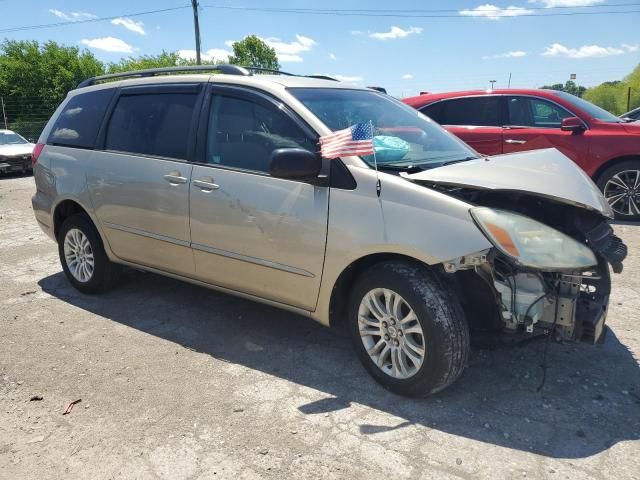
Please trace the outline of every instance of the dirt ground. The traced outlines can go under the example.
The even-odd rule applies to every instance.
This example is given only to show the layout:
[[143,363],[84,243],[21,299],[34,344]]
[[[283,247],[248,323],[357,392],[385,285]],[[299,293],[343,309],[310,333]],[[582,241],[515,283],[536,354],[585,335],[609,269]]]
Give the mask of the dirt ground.
[[[640,257],[640,227],[624,225],[615,227],[631,248],[624,273],[615,277],[605,345],[550,345],[547,383],[540,393],[542,342],[519,348],[474,351],[468,368],[456,385],[433,398],[417,400],[398,397],[377,386],[358,363],[345,332],[329,330],[304,318],[152,274],[128,271],[117,289],[100,296],[85,296],[73,290],[62,275],[55,245],[38,229],[29,204],[34,188],[32,177],[1,177],[0,182],[0,479],[193,479],[314,478],[469,479],[473,478],[640,479]],[[81,399],[68,416],[62,414],[68,402]]]

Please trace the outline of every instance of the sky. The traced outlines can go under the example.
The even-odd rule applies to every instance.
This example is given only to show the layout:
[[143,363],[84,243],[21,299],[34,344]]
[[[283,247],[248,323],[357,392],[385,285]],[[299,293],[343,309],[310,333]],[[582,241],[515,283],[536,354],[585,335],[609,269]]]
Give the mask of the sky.
[[[401,97],[414,95],[421,91],[433,92],[488,87],[494,79],[496,88],[507,87],[511,74],[511,87],[535,88],[545,84],[565,82],[574,73],[580,85],[590,86],[624,77],[640,62],[640,0],[510,0],[506,1],[406,0],[367,2],[360,0],[291,1],[283,0],[200,0],[201,46],[206,58],[224,59],[231,50],[231,43],[253,33],[275,48],[283,71],[301,74],[323,74],[363,85],[383,86],[393,95]],[[179,51],[183,57],[195,56],[193,21],[189,0],[96,1],[92,0],[0,0],[0,39],[53,41],[90,50],[102,61],[112,62],[128,56],[152,55],[163,51]],[[56,27],[14,30],[19,27],[51,24],[65,23]],[[162,12],[133,16],[137,12],[184,7]],[[312,9],[311,13],[282,12],[276,9]],[[328,10],[343,10],[340,15],[326,14]],[[83,22],[103,17],[115,17],[108,20]],[[622,14],[605,14],[601,12],[627,12]]]

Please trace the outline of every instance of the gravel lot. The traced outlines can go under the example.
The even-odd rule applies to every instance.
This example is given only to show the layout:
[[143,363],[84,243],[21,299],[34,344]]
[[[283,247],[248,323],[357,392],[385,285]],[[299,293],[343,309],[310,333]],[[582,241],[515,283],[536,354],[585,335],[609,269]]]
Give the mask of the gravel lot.
[[[607,341],[600,346],[551,344],[546,387],[540,392],[542,342],[515,349],[475,350],[465,374],[452,388],[433,398],[412,401],[386,392],[370,379],[353,354],[347,336],[291,314],[151,274],[128,271],[117,289],[101,296],[85,296],[72,289],[62,274],[55,245],[37,227],[29,204],[34,187],[32,177],[0,177],[0,479],[223,478],[389,478],[436,479],[502,478],[640,479],[640,259],[634,255],[640,245],[640,226],[616,226],[632,252],[622,275],[615,275]],[[81,399],[69,415],[61,415],[69,401]],[[34,394],[44,399],[30,402]]]

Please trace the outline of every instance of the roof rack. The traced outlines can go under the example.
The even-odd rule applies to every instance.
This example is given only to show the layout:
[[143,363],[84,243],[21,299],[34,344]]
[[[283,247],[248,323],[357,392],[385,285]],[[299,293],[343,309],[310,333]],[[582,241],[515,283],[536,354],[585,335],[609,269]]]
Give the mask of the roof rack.
[[[80,83],[76,88],[81,88],[93,85],[99,82],[107,80],[117,79],[150,77],[162,74],[183,72],[214,71],[218,71],[224,74],[246,76],[251,76],[255,72],[265,72],[289,76],[304,76],[278,70],[258,67],[244,67],[236,65],[226,64],[219,64],[217,65],[203,65],[181,66],[164,67],[117,73],[104,75],[88,78]],[[328,76],[320,75],[308,75],[305,77],[337,81],[339,80]]]
[[117,73],[98,76],[89,78],[81,82],[77,88],[87,87],[93,85],[101,81],[119,78],[132,78],[149,77],[167,73],[202,71],[218,71],[224,74],[247,76],[252,75],[251,70],[240,66],[227,64],[222,64],[218,65],[204,65],[184,66],[164,67]]

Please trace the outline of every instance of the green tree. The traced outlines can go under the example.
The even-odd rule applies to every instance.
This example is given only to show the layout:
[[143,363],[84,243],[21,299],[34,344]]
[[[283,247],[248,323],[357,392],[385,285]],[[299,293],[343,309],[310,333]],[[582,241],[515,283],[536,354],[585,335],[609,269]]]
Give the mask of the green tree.
[[275,50],[255,35],[250,35],[241,40],[232,44],[233,54],[229,60],[230,63],[243,66],[249,66],[270,69],[279,70],[280,67]]
[[20,126],[17,130],[27,136],[37,136],[56,107],[65,97],[68,91],[76,87],[80,82],[88,77],[102,74],[105,66],[86,50],[81,51],[75,47],[66,47],[51,41],[40,44],[36,41],[23,41],[5,40],[0,46],[0,94],[3,98],[6,106],[7,121],[11,124]]
[[[114,73],[154,68],[197,65],[195,59],[186,59],[179,56],[178,52],[167,52],[163,50],[159,55],[146,55],[138,57],[129,57],[121,59],[119,62],[108,64],[107,69],[108,73]],[[203,64],[214,64],[215,62],[202,61]]]
[[586,88],[582,86],[578,86],[574,81],[568,80],[565,84],[559,83],[551,85],[546,85],[540,88],[549,89],[566,92],[567,93],[580,97],[583,95],[586,90]]
[[[605,82],[597,86],[587,89],[583,98],[617,115],[640,106],[640,63],[630,74],[620,81],[615,81]],[[627,104],[629,88],[631,91],[631,95],[629,105]]]

